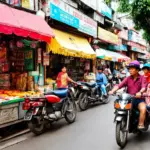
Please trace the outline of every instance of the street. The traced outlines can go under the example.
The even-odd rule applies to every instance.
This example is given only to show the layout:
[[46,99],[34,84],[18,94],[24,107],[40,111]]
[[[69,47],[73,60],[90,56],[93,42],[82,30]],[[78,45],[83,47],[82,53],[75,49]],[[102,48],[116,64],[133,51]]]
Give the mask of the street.
[[[98,105],[88,109],[88,110],[83,112],[79,112],[77,118],[76,122],[73,124],[69,125],[64,121],[66,120],[62,120],[54,124],[51,130],[37,137],[33,135],[28,139],[25,141],[10,147],[9,147],[4,150],[119,150],[119,148],[116,143],[115,138],[115,124],[113,123],[114,115],[113,103],[113,99],[111,97],[112,101],[108,104],[104,105]],[[129,136],[129,140],[125,150],[149,150],[150,144],[150,131],[139,136],[131,134]]]

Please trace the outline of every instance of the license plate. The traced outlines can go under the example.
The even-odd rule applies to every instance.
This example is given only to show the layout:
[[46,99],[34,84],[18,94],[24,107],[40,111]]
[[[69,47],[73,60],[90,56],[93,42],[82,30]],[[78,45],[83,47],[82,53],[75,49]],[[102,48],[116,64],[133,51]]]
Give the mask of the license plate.
[[32,119],[33,113],[32,111],[28,112],[27,112],[24,118],[25,121],[30,121]]

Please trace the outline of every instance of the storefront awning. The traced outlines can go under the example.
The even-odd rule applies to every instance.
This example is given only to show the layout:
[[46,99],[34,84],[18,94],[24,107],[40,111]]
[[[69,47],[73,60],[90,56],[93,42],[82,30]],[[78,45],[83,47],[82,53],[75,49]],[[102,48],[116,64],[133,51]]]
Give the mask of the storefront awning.
[[117,62],[122,62],[123,61],[130,60],[130,58],[126,56],[119,53],[114,52],[102,49],[98,49],[97,48],[96,53],[97,58],[105,59],[106,60]]
[[59,30],[53,29],[55,36],[55,38],[52,38],[51,42],[52,43],[47,45],[47,49],[48,51],[52,51],[55,54],[60,54],[66,56],[79,57],[83,58],[87,58],[91,59],[96,58],[96,54],[90,45],[87,39],[82,37],[65,32]]
[[0,4],[0,33],[9,34],[13,34],[13,33],[18,36],[27,37],[29,37],[33,39],[43,41],[50,42],[51,37],[55,36],[54,35],[51,28],[49,26],[46,22],[45,20],[38,16],[28,13],[27,12],[15,9],[3,4]]

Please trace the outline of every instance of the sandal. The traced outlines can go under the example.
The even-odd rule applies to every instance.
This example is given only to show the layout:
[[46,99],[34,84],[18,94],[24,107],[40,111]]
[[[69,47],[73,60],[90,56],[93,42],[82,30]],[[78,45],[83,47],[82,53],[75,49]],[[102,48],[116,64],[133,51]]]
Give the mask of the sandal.
[[140,130],[144,130],[145,129],[144,125],[138,125],[138,129]]

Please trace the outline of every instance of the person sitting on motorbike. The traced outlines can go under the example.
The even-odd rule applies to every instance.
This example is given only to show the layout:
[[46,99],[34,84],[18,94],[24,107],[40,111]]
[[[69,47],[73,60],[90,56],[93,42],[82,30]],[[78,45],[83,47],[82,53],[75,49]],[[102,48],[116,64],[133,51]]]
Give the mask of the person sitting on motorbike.
[[68,76],[67,72],[67,68],[63,65],[61,68],[61,71],[58,75],[56,80],[57,84],[57,88],[60,89],[64,89],[68,88],[68,82],[76,83]]
[[143,92],[145,92],[147,84],[146,79],[145,77],[140,75],[139,73],[140,69],[140,64],[139,62],[135,60],[136,61],[131,62],[128,67],[129,67],[130,76],[126,78],[117,86],[112,89],[113,90],[108,93],[111,95],[118,90],[124,87],[127,87],[127,93],[129,93],[131,95],[135,95],[136,99],[133,103],[133,107],[139,108],[137,109],[140,111],[140,115],[139,120],[138,129],[142,130],[146,127],[144,127],[144,123],[146,115],[146,104],[144,99],[141,99],[141,94],[142,96]]
[[144,75],[148,83],[146,92],[143,94],[147,97],[145,99],[147,106],[150,106],[150,64],[146,63],[147,64],[144,64],[142,69],[144,73]]
[[98,92],[99,94],[99,88],[102,90],[102,94],[107,97],[106,85],[108,84],[108,81],[106,76],[103,72],[103,68],[102,67],[98,67],[97,70],[98,71],[96,75],[96,81],[98,85],[99,86],[97,94]]

